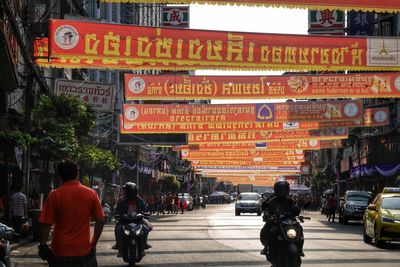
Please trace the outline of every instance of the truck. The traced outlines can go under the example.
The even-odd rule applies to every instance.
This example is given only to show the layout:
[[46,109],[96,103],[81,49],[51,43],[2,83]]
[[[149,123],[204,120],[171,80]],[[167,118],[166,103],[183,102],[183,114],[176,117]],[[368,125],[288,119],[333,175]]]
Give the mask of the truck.
[[245,192],[252,192],[253,190],[253,185],[251,184],[238,184],[237,190],[238,188],[238,194]]

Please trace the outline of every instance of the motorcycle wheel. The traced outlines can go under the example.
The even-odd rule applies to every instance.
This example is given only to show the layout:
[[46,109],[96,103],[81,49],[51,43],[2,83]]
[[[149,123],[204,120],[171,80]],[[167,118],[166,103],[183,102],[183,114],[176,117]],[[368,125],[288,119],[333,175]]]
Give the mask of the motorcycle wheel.
[[0,267],[6,267],[5,262],[4,264],[1,260],[0,262]]
[[300,256],[298,255],[292,255],[288,257],[287,262],[287,266],[290,267],[300,267],[301,265],[301,261],[302,263]]
[[137,257],[136,252],[136,245],[131,245],[129,249],[130,249],[130,251],[129,266],[131,267],[136,265],[136,261]]

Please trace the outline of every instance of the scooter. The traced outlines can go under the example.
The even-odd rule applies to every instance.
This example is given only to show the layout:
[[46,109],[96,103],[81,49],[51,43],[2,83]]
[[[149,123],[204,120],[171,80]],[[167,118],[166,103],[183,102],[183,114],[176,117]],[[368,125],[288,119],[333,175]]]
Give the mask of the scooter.
[[14,236],[14,230],[4,224],[0,223],[0,267],[11,267],[10,252],[11,252],[10,245],[10,241]]
[[309,217],[299,216],[287,216],[283,215],[279,217],[275,216],[269,216],[268,220],[272,220],[273,224],[278,225],[279,230],[279,234],[275,244],[276,246],[275,250],[277,254],[271,255],[269,259],[272,263],[272,267],[300,267],[302,262],[301,257],[304,257],[303,250],[304,238],[303,233],[303,229],[300,223],[303,223],[305,219],[311,220]]
[[122,228],[123,232],[123,237],[121,241],[121,249],[123,261],[134,267],[136,263],[140,262],[145,255],[145,235],[143,223],[143,219],[146,217],[142,214],[137,214],[133,216],[127,215],[122,215],[119,222],[123,224]]

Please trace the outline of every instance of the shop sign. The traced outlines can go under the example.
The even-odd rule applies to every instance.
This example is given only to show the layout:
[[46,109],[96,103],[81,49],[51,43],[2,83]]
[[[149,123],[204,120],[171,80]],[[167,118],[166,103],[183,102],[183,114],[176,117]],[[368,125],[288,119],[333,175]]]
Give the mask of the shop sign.
[[145,2],[152,3],[173,4],[177,3],[182,4],[206,4],[229,5],[259,6],[297,8],[322,10],[327,9],[352,10],[370,11],[395,13],[400,12],[400,8],[398,0],[350,0],[346,1],[342,0],[212,0],[214,1],[206,0],[159,0],[155,1],[151,0],[100,0],[100,2],[119,3],[141,3]]
[[348,12],[348,35],[355,36],[369,36],[373,35],[374,31],[374,18],[375,14],[374,13],[366,12],[361,12],[352,11]]
[[339,10],[334,10],[326,9],[324,10],[309,10],[309,19],[308,24],[309,22],[308,30],[311,34],[313,31],[317,31],[323,33],[325,32],[328,33],[333,30],[344,30],[345,25],[344,18],[344,12]]
[[114,101],[115,97],[115,89],[114,85],[110,84],[96,83],[83,81],[73,80],[56,79],[55,84],[55,94],[58,95],[64,94],[74,96],[78,98],[87,104],[95,111],[106,112],[113,112]]
[[162,20],[161,25],[164,27],[172,27],[185,28],[189,28],[189,6],[162,6]]
[[[325,36],[251,33],[167,28],[107,24],[68,20],[50,20],[49,49],[51,58],[83,60],[106,64],[107,68],[121,69],[125,65],[128,70],[131,64],[135,69],[140,64],[145,66],[149,69],[176,70],[221,69],[231,69],[244,70],[248,69],[281,70],[319,70],[323,69],[329,71],[360,70],[400,70],[400,52],[397,48],[400,44],[400,38],[369,37]],[[104,69],[106,66],[96,66]],[[71,67],[64,64],[65,68]]]

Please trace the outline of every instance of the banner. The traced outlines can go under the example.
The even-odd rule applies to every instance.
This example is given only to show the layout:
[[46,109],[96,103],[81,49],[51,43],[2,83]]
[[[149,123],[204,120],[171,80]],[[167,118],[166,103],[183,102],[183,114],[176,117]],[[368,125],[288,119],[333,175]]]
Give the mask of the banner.
[[300,0],[100,0],[100,2],[119,3],[144,3],[181,4],[206,4],[229,5],[261,6],[284,7],[292,8],[315,9],[321,10],[328,9],[353,10],[384,12],[400,12],[400,8],[398,0],[345,0],[306,0],[308,1]]
[[303,141],[287,141],[277,142],[243,143],[238,143],[216,144],[196,144],[180,146],[173,146],[173,151],[183,151],[188,150],[191,152],[213,151],[234,150],[263,150],[267,151],[282,150],[317,150],[331,148],[338,148],[343,146],[342,141],[340,140],[311,140]]
[[207,123],[256,122],[272,122],[305,121],[319,122],[328,121],[352,121],[361,119],[363,113],[362,106],[362,102],[358,100],[343,100],[339,101],[306,101],[279,103],[239,104],[217,104],[175,105],[171,104],[167,105],[163,104],[123,104],[124,116],[124,123],[128,125],[137,123],[142,124],[155,124],[159,123],[166,124],[189,124],[196,123],[200,124]]
[[305,130],[293,130],[275,131],[267,132],[269,131],[259,132],[241,132],[219,133],[192,133],[188,135],[188,140],[190,144],[199,144],[222,143],[227,143],[238,142],[245,143],[266,142],[270,142],[306,140],[321,140],[344,139],[348,138],[348,128],[334,128],[336,129],[313,130],[309,131]]
[[120,115],[120,131],[122,134],[139,133],[211,133],[217,133],[239,131],[255,132],[266,131],[297,130],[310,130],[334,128],[374,127],[388,125],[389,123],[389,109],[386,107],[382,108],[370,108],[364,109],[364,122],[358,121],[319,122],[247,122],[221,123],[220,122],[199,124],[195,123],[191,124],[140,124],[128,125],[124,123],[123,115]]
[[247,161],[239,162],[241,161],[222,160],[218,161],[212,160],[195,160],[191,161],[191,166],[298,166],[302,163],[298,161],[277,161],[257,162],[251,162]]
[[367,98],[400,97],[400,72],[389,73],[385,72],[382,73],[352,74],[317,75],[308,75],[304,74],[276,76],[187,76],[165,75],[145,75],[125,74],[125,96],[126,100],[183,100],[234,99],[270,99],[301,98],[308,99],[347,98],[350,96],[353,98]]
[[[266,155],[265,157],[235,157],[229,158],[230,161],[243,162],[251,162],[259,164],[259,163],[274,162],[287,162],[289,161],[304,162],[305,160],[304,156],[270,156]],[[186,159],[195,163],[196,165],[198,161],[214,161],[212,162],[220,161],[225,158],[217,157],[186,157],[183,159]],[[226,151],[219,151],[222,152],[228,152]]]
[[275,151],[265,151],[243,150],[221,151],[209,151],[205,152],[203,151],[199,151],[181,150],[181,154],[183,159],[188,159],[195,158],[193,159],[216,158],[230,158],[228,159],[237,158],[251,158],[258,157],[273,158],[277,158],[294,157],[300,160],[304,158],[304,150],[297,150]]
[[245,166],[241,167],[231,166],[196,166],[195,169],[207,172],[207,171],[211,171],[215,173],[220,172],[238,172],[259,171],[275,172],[279,173],[281,172],[286,173],[296,173],[300,171],[300,167],[298,166],[270,166],[272,167],[266,166]]
[[98,23],[68,20],[50,20],[49,41],[50,58],[67,58],[91,60],[105,60],[109,68],[121,68],[120,61],[125,61],[125,65],[135,67],[139,64],[146,65],[150,69],[175,70],[222,69],[235,69],[284,70],[288,71],[303,70],[324,70],[329,71],[362,70],[371,71],[375,70],[396,71],[400,70],[400,53],[397,48],[400,44],[400,38],[394,37],[353,37],[269,34],[164,28]]

